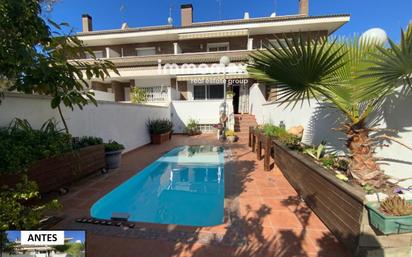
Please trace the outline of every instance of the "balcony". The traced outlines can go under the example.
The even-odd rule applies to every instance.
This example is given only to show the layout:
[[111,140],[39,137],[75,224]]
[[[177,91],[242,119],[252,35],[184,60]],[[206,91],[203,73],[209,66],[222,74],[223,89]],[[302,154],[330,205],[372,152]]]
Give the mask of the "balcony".
[[224,55],[228,56],[232,62],[243,62],[248,60],[250,55],[254,50],[239,50],[237,51],[211,52],[192,53],[172,54],[164,54],[144,56],[133,56],[113,58],[107,58],[111,61],[118,67],[150,66],[157,66],[160,59],[163,64],[168,63],[184,64],[185,63],[218,63],[221,57]]
[[167,87],[160,86],[156,86],[154,87],[143,87],[141,88],[145,93],[146,98],[148,103],[157,102],[164,102],[169,100],[170,99],[168,89]]

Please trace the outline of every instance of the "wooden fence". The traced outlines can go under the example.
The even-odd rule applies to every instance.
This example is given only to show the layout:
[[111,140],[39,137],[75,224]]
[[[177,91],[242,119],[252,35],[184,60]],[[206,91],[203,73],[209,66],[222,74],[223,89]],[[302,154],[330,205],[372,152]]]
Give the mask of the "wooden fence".
[[281,171],[285,177],[307,204],[340,241],[346,245],[353,253],[357,250],[359,239],[361,233],[364,216],[364,201],[365,197],[363,191],[340,180],[308,157],[300,153],[289,149],[278,142],[258,132],[253,127],[249,127],[249,145],[256,154],[258,161],[263,159],[265,171],[271,171],[271,160]]

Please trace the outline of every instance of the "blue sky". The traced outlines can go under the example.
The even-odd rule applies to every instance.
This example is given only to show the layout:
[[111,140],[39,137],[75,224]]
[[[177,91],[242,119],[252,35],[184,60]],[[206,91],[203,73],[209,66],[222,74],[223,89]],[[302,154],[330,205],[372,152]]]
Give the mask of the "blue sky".
[[[71,231],[65,231],[65,238],[73,238],[72,241],[73,242],[80,240],[81,242],[85,242],[85,231],[73,231],[69,230]],[[7,231],[7,237],[9,240],[10,241],[15,241],[17,237],[19,239],[21,238],[20,233],[20,231]]]
[[[274,10],[279,15],[295,14],[298,10],[298,0],[220,0],[222,8],[220,12],[218,0],[117,0],[61,0],[55,5],[50,17],[54,20],[60,22],[64,21],[70,23],[74,27],[75,31],[79,31],[81,27],[81,15],[88,12],[93,18],[94,30],[120,28],[122,22],[127,21],[130,27],[136,27],[166,24],[170,6],[174,7],[172,15],[176,25],[180,24],[180,5],[186,3],[192,3],[194,7],[194,21],[208,21],[221,19],[233,19],[243,17],[243,12],[248,11],[252,17],[258,17],[269,16]],[[348,35],[359,34],[372,27],[382,27],[393,39],[398,40],[400,28],[404,28],[412,19],[412,0],[310,0],[310,14],[314,15],[348,13],[352,15],[352,21],[337,32],[337,35]],[[124,12],[120,12],[120,5],[125,6]]]

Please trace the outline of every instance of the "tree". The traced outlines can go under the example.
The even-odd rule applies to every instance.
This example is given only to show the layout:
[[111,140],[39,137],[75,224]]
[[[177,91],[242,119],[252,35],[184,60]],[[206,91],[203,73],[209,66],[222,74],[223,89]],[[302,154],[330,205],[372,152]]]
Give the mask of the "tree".
[[134,103],[140,104],[142,103],[146,103],[147,101],[147,95],[145,90],[136,86],[135,85],[132,89],[131,96],[131,102]]
[[[50,20],[41,17],[42,12],[41,3],[37,0],[0,0],[0,7],[1,14],[0,19],[0,87],[5,91],[17,91],[31,94],[32,93],[51,96],[51,107],[58,109],[67,133],[68,127],[62,114],[61,105],[71,108],[77,107],[82,108],[90,102],[97,104],[94,98],[94,93],[89,91],[87,81],[93,78],[104,79],[109,76],[110,69],[118,73],[113,63],[106,60],[97,60],[92,52],[79,40],[74,36],[62,32],[62,26],[69,26],[65,23],[58,24]],[[93,60],[79,60],[87,54],[91,55]]]
[[74,257],[79,257],[81,253],[81,252],[85,250],[85,244],[83,243],[72,243],[67,251],[67,253]]
[[33,204],[34,202],[38,203],[40,199],[40,196],[36,182],[28,181],[27,176],[23,176],[20,182],[15,187],[11,188],[5,186],[1,188],[0,193],[0,230],[16,229],[20,230],[33,228],[38,225],[41,218],[45,210],[54,209],[60,206],[56,199],[47,203],[37,204]]
[[302,34],[285,41],[277,40],[278,47],[270,43],[265,49],[251,55],[253,61],[248,67],[249,73],[255,78],[259,80],[274,82],[278,84],[278,103],[283,104],[293,104],[293,108],[298,102],[312,98],[328,103],[343,113],[346,119],[340,130],[347,134],[346,145],[350,153],[350,163],[349,174],[362,184],[369,184],[379,187],[385,182],[385,178],[378,165],[374,153],[376,139],[371,138],[370,133],[377,130],[368,122],[368,117],[380,108],[383,100],[399,86],[400,80],[408,81],[409,88],[412,71],[412,44],[411,27],[406,32],[402,32],[402,39],[398,46],[390,40],[391,48],[387,49],[370,39],[362,41],[356,39],[348,41],[331,41],[318,37],[312,39],[310,34]]
[[9,238],[8,240],[8,235],[7,231],[4,231],[0,230],[0,255],[3,253],[15,254],[15,247],[14,249],[15,244],[14,242],[10,242]]

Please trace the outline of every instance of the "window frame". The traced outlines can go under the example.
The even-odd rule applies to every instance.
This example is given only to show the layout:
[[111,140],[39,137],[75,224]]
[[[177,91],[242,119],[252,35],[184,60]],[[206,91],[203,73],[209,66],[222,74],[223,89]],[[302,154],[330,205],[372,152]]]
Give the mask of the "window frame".
[[[103,59],[107,57],[105,56],[106,50],[94,50],[96,51],[92,51],[96,58],[97,59]],[[92,55],[88,53],[86,53],[86,59],[93,59]],[[99,57],[96,55],[101,54],[102,57]]]
[[[193,100],[197,101],[201,101],[208,100],[207,95],[207,85],[203,84],[204,85],[193,85]],[[195,88],[197,87],[203,87],[204,93],[204,98],[200,99],[201,98],[197,99],[196,100],[195,93]]]
[[[137,56],[151,56],[156,55],[156,47],[139,47],[135,48],[136,57]],[[143,55],[139,55],[138,52],[140,50],[153,50],[154,52],[153,54]]]
[[[194,101],[198,101],[213,100],[223,100],[224,98],[224,90],[223,86],[225,85],[217,84],[199,84],[197,85],[193,85],[193,88],[192,97]],[[221,98],[210,98],[210,92],[211,86],[217,86],[222,89],[222,91],[223,93]],[[195,87],[203,87],[204,89],[204,93],[205,97],[201,99],[195,97]]]
[[[207,43],[207,52],[219,52],[228,51],[230,50],[230,46],[229,42],[219,42],[215,43]],[[216,51],[210,51],[211,48],[215,48],[218,50]],[[223,48],[221,47],[226,47],[226,50],[219,50],[219,48]]]

